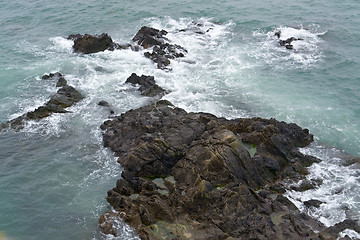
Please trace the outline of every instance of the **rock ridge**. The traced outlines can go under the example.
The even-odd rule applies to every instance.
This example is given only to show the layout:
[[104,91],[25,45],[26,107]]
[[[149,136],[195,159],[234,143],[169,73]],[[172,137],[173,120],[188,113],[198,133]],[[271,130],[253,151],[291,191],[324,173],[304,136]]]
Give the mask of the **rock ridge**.
[[61,73],[57,72],[58,73],[51,73],[48,75],[46,74],[42,76],[42,80],[48,80],[50,79],[57,80],[56,87],[60,87],[56,93],[52,96],[51,96],[50,100],[43,105],[37,108],[33,111],[28,112],[18,117],[0,125],[0,130],[10,128],[17,130],[23,129],[26,121],[33,120],[38,120],[49,116],[54,113],[65,113],[69,112],[65,109],[76,103],[83,99],[84,97],[80,92],[73,87],[67,84],[67,82]]

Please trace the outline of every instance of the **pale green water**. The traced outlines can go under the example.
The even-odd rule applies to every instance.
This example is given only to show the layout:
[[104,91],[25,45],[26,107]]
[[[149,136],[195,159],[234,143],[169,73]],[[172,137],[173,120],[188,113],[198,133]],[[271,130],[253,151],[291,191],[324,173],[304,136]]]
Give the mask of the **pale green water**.
[[[155,3],[148,1],[32,1],[0,1],[0,122],[4,122],[40,106],[56,92],[55,83],[40,81],[41,76],[45,73],[61,71],[69,82],[85,95],[86,99],[71,109],[73,113],[63,115],[59,114],[42,121],[33,123],[18,134],[12,131],[0,133],[0,230],[16,239],[101,239],[97,226],[97,218],[109,208],[105,200],[106,192],[114,186],[121,173],[121,168],[110,152],[102,147],[100,124],[108,118],[107,111],[98,107],[97,102],[104,99],[110,102],[118,114],[145,104],[148,100],[123,83],[131,73],[154,75],[159,85],[171,91],[165,98],[189,111],[204,111],[230,118],[250,116],[272,117],[297,124],[310,130],[316,137],[316,143],[330,145],[325,156],[317,145],[312,147],[312,154],[317,154],[324,158],[324,165],[314,171],[318,173],[333,166],[333,152],[338,152],[332,146],[360,157],[360,86],[360,63],[358,39],[360,39],[360,18],[358,2],[354,0],[336,1],[299,1],[295,3],[287,1],[207,1],[159,1]],[[143,24],[167,30],[169,39],[187,48],[189,52],[185,59],[196,63],[172,62],[173,72],[160,71],[140,52],[123,51],[107,52],[86,56],[77,55],[71,52],[71,42],[66,40],[67,35],[74,33],[99,33],[106,32],[118,43],[128,42]],[[359,172],[343,168],[336,178],[329,177],[329,185],[343,185],[346,194],[328,202],[328,215],[336,215],[341,209],[341,203],[345,201],[353,216],[359,216]],[[276,29],[305,39],[295,44],[295,51],[288,51],[279,47],[273,35]],[[195,27],[194,22],[204,23],[203,30],[212,29],[206,36],[187,33],[176,34],[176,29]],[[123,228],[123,235],[118,239],[130,239],[132,234]],[[319,198],[327,196],[325,191],[319,190]]]

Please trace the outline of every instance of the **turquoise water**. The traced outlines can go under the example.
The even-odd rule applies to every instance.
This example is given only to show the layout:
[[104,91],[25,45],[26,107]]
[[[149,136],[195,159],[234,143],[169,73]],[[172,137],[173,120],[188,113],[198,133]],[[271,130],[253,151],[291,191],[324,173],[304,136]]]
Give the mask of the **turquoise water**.
[[[360,48],[358,44],[360,37],[360,15],[357,1],[280,1],[159,1],[155,3],[148,1],[30,1],[0,1],[0,122],[4,122],[42,105],[56,91],[55,82],[41,80],[42,74],[58,71],[62,72],[69,83],[82,92],[86,97],[82,102],[70,108],[71,114],[57,114],[38,122],[31,122],[20,132],[8,131],[0,133],[0,231],[14,239],[106,239],[97,230],[97,218],[110,208],[105,200],[106,192],[114,186],[121,173],[121,167],[109,151],[103,148],[99,126],[108,118],[108,111],[96,105],[101,100],[107,100],[118,114],[145,104],[150,100],[123,82],[132,73],[154,75],[158,84],[172,92],[164,98],[189,111],[204,111],[228,118],[259,116],[294,122],[315,134],[316,142],[302,151],[322,158],[323,162],[312,167],[309,178],[324,178],[324,186],[315,191],[299,194],[288,192],[289,197],[302,209],[301,200],[307,200],[312,196],[325,201],[320,211],[310,213],[329,226],[349,216],[360,217],[359,172],[356,168],[339,166],[346,153],[360,157]],[[84,56],[72,53],[72,42],[65,38],[71,33],[99,34],[106,31],[116,42],[127,43],[144,24],[169,31],[168,39],[183,46],[189,51],[185,59],[171,62],[172,72],[159,71],[141,52],[133,52],[129,50],[106,52]],[[297,36],[305,40],[294,42],[293,52],[280,47],[274,33],[279,29],[285,37]],[[119,222],[120,239],[134,239],[131,229]],[[210,31],[203,35],[176,31],[183,28]]]

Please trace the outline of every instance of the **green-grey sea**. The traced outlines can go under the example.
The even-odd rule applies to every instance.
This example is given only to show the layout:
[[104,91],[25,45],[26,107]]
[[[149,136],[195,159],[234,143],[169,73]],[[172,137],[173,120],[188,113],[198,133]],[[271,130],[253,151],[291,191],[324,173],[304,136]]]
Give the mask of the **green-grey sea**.
[[[144,105],[151,100],[139,94],[134,87],[125,84],[126,79],[133,73],[155,76],[157,83],[170,92],[163,98],[188,111],[209,112],[220,117],[232,118],[257,116],[295,123],[314,134],[315,142],[300,151],[319,157],[323,161],[310,167],[309,179],[322,179],[323,183],[319,188],[300,193],[289,191],[285,194],[303,211],[308,211],[301,203],[312,198],[324,202],[319,209],[307,212],[330,227],[348,217],[360,218],[360,170],[353,166],[343,166],[344,159],[360,156],[360,6],[358,0],[276,1],[245,0],[203,1],[153,1],[75,0],[67,2],[48,0],[0,0],[0,122],[5,122],[41,106],[56,92],[55,82],[42,80],[42,75],[60,71],[69,83],[87,98],[70,108],[70,113],[53,115],[40,121],[29,121],[22,131],[9,130],[0,132],[0,239],[32,240],[105,239],[137,239],[132,230],[122,222],[118,222],[119,237],[113,238],[100,234],[97,221],[101,214],[112,209],[105,200],[108,190],[114,187],[122,169],[110,150],[103,147],[100,125],[109,118],[109,111],[96,105],[101,100],[108,100],[117,115]],[[154,63],[144,57],[144,51],[118,50],[86,55],[73,53],[71,40],[67,40],[68,34],[95,34],[108,33],[116,43],[128,43],[143,25],[168,31],[167,38],[173,43],[183,46],[188,52],[184,58],[172,61],[170,72],[157,69]],[[279,45],[279,39],[273,34],[281,30],[281,38],[295,37],[303,39],[293,42],[294,50],[289,50]],[[360,237],[355,231],[346,230],[355,240]],[[206,34],[196,34],[199,30]]]

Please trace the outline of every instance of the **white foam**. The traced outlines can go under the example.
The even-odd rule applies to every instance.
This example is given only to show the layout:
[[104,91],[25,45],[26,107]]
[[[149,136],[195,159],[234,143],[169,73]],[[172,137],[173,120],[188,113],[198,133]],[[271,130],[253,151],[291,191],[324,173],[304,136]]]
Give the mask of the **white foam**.
[[[360,172],[358,168],[347,167],[342,165],[342,157],[347,156],[339,150],[314,143],[308,147],[301,149],[301,153],[314,156],[322,160],[323,161],[308,168],[310,173],[307,177],[308,180],[319,179],[323,180],[322,184],[317,188],[308,190],[303,192],[289,191],[286,194],[300,210],[307,212],[311,216],[319,220],[327,226],[332,226],[337,223],[341,222],[347,218],[360,219],[359,211],[360,197],[360,192],[358,188],[360,184]],[[319,208],[312,208],[308,209],[304,206],[303,202],[313,199],[323,201]]]
[[54,44],[46,49],[49,50],[59,52],[64,52],[69,53],[73,51],[72,47],[74,43],[72,40],[69,40],[59,36],[55,37],[53,37],[48,40]]
[[[117,237],[111,234],[102,234],[103,238],[106,240],[139,240],[141,239],[137,236],[136,235],[135,231],[127,224],[125,223],[121,220],[117,219],[113,219],[113,228],[119,233]],[[117,213],[118,213],[116,210],[112,209],[112,212]]]
[[[320,36],[324,34],[323,32],[317,32],[316,26],[311,29],[306,29],[301,26],[298,28],[282,26],[267,32],[258,30],[253,33],[253,37],[258,40],[250,45],[252,49],[249,49],[249,55],[270,65],[276,68],[307,68],[313,66],[322,59],[321,45],[323,41]],[[302,40],[292,41],[291,43],[294,49],[292,50],[287,49],[279,44],[279,40],[285,40],[292,37],[297,38]],[[280,39],[274,34],[277,32],[281,32]]]
[[351,237],[349,238],[353,240],[360,239],[360,234],[357,232],[353,230],[349,229],[345,229],[345,230],[339,233],[339,238],[337,239],[342,238],[344,238],[346,236]]

